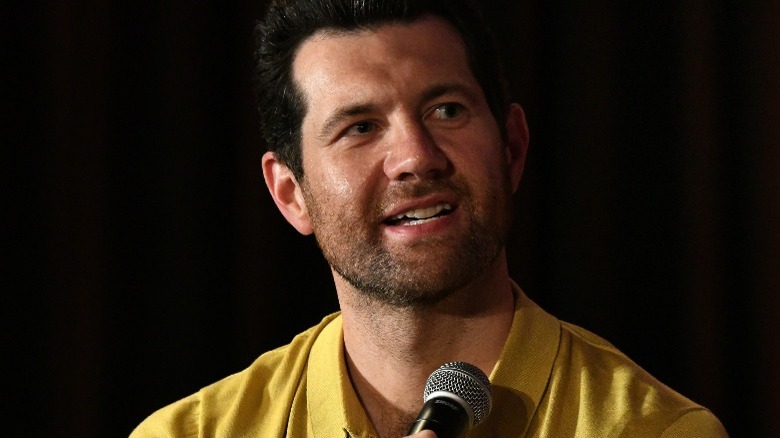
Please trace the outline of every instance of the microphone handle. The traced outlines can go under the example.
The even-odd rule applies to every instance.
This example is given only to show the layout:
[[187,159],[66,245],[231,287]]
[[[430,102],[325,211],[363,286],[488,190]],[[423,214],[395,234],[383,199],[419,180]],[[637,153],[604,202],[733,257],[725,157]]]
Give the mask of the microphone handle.
[[431,430],[436,433],[437,438],[465,438],[469,427],[469,417],[467,411],[457,401],[443,397],[435,397],[427,401],[422,408],[417,418],[408,431],[408,435],[424,430]]

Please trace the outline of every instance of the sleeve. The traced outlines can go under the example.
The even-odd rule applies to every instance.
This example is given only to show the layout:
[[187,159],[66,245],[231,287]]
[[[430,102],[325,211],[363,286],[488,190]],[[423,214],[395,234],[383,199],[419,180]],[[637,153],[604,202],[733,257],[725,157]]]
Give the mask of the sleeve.
[[200,401],[196,394],[195,394],[163,408],[155,412],[148,417],[130,434],[130,438],[196,437],[200,437]]
[[661,436],[663,438],[728,438],[728,434],[724,427],[715,415],[707,409],[698,409],[687,412],[680,417],[665,430]]

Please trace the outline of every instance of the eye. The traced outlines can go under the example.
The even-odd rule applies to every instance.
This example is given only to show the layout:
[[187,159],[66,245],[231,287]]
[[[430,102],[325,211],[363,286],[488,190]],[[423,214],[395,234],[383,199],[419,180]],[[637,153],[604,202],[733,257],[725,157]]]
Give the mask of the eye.
[[376,126],[372,123],[367,121],[363,121],[354,124],[347,128],[344,133],[346,135],[361,135],[369,133],[375,130]]
[[339,143],[345,147],[352,147],[361,146],[374,141],[381,132],[382,125],[375,120],[362,120],[348,125],[334,137],[333,142]]
[[464,111],[464,107],[460,104],[456,103],[446,103],[436,107],[433,111],[433,117],[440,119],[453,119],[461,116]]

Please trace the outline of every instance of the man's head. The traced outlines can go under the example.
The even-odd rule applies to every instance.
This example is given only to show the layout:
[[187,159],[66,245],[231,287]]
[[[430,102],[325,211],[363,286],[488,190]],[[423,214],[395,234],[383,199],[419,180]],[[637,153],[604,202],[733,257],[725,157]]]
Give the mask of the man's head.
[[[468,290],[505,271],[504,244],[510,223],[511,197],[520,182],[528,137],[522,109],[516,105],[492,105],[477,74],[470,48],[453,22],[437,14],[426,13],[409,20],[387,20],[346,30],[330,26],[321,27],[298,42],[288,66],[292,91],[294,104],[300,105],[296,130],[300,171],[295,171],[281,150],[268,152],[262,157],[265,181],[281,213],[302,234],[314,234],[333,271],[338,291],[358,290],[362,296],[398,306],[423,306],[440,301],[458,290],[468,297]],[[289,109],[277,108],[279,118]],[[500,107],[505,116],[495,115]]]
[[387,23],[408,23],[426,15],[435,15],[445,19],[457,30],[466,48],[470,68],[482,88],[491,111],[503,132],[509,101],[503,74],[491,34],[483,22],[478,9],[468,0],[275,0],[270,5],[264,21],[255,28],[256,43],[254,80],[264,136],[267,145],[300,181],[304,174],[301,144],[301,124],[307,109],[307,102],[292,77],[292,65],[301,43],[321,30],[350,31],[375,28]]

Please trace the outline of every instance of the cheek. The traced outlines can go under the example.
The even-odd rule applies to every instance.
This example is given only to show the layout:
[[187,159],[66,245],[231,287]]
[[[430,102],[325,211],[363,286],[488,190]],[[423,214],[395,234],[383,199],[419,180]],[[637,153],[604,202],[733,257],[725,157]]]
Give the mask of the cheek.
[[321,158],[319,162],[307,168],[312,170],[307,173],[309,191],[314,199],[313,200],[323,211],[336,216],[354,216],[355,212],[363,211],[365,200],[371,198],[368,194],[369,186],[366,180],[366,175],[360,171],[358,166],[343,163]]
[[456,169],[460,173],[468,174],[470,178],[476,181],[493,181],[507,175],[508,167],[508,163],[505,157],[504,149],[500,144],[500,140],[493,142],[478,138],[469,143],[464,143],[465,149],[459,155],[456,163],[453,158],[453,164]]
[[350,178],[338,169],[331,167],[323,169],[323,174],[321,179],[322,183],[322,189],[328,193],[333,198],[347,200],[353,198],[355,195],[354,183],[350,179]]

